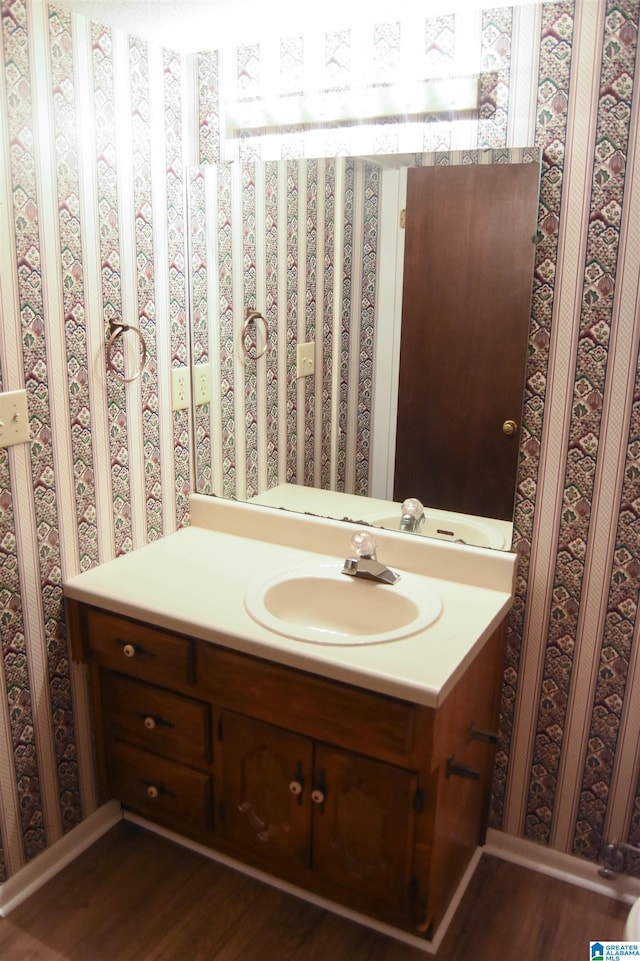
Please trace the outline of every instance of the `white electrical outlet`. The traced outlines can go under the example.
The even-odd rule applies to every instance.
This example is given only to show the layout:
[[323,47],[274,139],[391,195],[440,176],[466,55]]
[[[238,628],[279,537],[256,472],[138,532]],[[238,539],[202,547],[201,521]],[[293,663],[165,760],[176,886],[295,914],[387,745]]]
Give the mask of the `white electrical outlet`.
[[18,391],[4,392],[0,393],[0,448],[28,442],[30,438],[29,422],[26,390],[16,390]]
[[313,375],[315,371],[315,342],[313,341],[297,345],[297,378]]
[[190,387],[189,368],[185,366],[172,368],[172,410],[180,410],[188,408],[190,403]]
[[209,403],[211,398],[211,367],[209,362],[203,362],[193,366],[192,370],[194,401],[194,405],[200,405]]

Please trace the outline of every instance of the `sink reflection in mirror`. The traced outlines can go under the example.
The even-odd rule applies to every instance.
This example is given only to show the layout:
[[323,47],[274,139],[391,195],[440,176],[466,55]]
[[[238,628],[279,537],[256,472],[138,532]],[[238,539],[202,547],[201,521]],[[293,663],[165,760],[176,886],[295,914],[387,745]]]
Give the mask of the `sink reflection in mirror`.
[[[271,506],[303,513],[308,512],[321,516],[399,532],[403,509],[400,503],[381,499],[303,487],[293,484],[282,484],[254,498],[252,502],[265,506]],[[449,542],[502,550],[510,548],[512,533],[512,522],[461,514],[424,507],[424,523],[412,536],[425,536]]]
[[[420,530],[415,532],[420,535],[447,541],[451,543],[465,544],[473,546],[505,549],[505,539],[499,528],[467,517],[453,514],[449,518],[437,517],[425,510],[424,523]],[[397,515],[372,519],[371,525],[389,530],[400,530],[401,518]]]
[[342,564],[335,562],[280,572],[265,583],[250,589],[245,596],[245,606],[252,619],[269,630],[296,640],[329,645],[362,645],[396,641],[424,630],[437,620],[442,610],[442,603],[439,595],[423,576],[401,571],[399,580],[393,585],[380,584],[369,580],[343,576]]

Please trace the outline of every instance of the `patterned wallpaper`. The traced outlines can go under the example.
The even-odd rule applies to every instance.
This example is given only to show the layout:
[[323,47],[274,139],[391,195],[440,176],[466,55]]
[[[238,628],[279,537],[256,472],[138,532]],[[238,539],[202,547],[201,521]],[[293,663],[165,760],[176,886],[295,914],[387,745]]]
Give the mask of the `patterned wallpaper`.
[[[186,363],[188,335],[184,249],[183,64],[179,57],[43,4],[3,0],[0,58],[0,372],[2,390],[27,390],[32,442],[0,450],[0,856],[1,881],[83,819],[96,805],[85,674],[68,660],[62,602],[62,579],[167,534],[186,522],[191,479],[189,414],[170,410],[170,367]],[[105,343],[111,320],[136,326],[143,332],[149,356],[142,376],[129,385],[105,373]],[[130,374],[137,363],[134,335],[128,332],[113,352],[114,363]]]
[[[116,32],[24,0],[3,0],[0,63],[0,370],[2,390],[28,389],[32,443],[0,451],[0,880],[6,878],[94,810],[95,802],[84,677],[67,659],[60,593],[63,578],[171,531],[188,519],[186,497],[192,485],[188,414],[170,412],[170,367],[188,360],[183,194],[184,104],[194,89],[200,163],[237,158],[275,161],[348,154],[498,149],[535,143],[543,155],[536,266],[516,516],[516,544],[521,556],[516,604],[511,618],[491,821],[505,831],[594,860],[603,839],[621,838],[640,845],[639,535],[640,381],[638,376],[640,241],[637,50],[639,0],[572,0],[485,11],[458,24],[451,15],[403,26],[393,22],[281,39],[198,56],[189,85],[181,58]],[[300,89],[310,48],[329,88],[348,86],[365,63],[370,83],[396,78],[407,62],[435,71],[451,62],[461,37],[477,47],[483,72],[481,108],[476,119],[355,124],[226,139],[221,120],[222,97],[256,96],[263,76],[277,76],[288,90]],[[104,371],[108,320],[121,318],[144,331],[151,357],[140,380],[124,386]],[[132,361],[132,339],[121,362]]]
[[[367,495],[369,488],[369,441],[372,408],[373,338],[379,209],[380,171],[375,164],[338,158],[207,165],[190,169],[188,197],[192,301],[192,339],[194,364],[213,362],[212,403],[195,406],[196,482],[198,492],[245,499],[281,483],[295,483]],[[255,359],[256,350],[263,348],[264,327],[249,325],[244,357],[234,344],[234,331],[241,330],[246,311],[263,310],[268,332],[263,358]],[[296,379],[296,347],[301,342],[314,342],[315,376]]]

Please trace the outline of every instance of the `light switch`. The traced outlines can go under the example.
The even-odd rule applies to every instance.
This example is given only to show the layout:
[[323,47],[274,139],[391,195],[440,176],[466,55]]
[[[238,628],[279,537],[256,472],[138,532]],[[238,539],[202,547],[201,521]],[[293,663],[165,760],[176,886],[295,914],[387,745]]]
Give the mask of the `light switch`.
[[27,393],[25,389],[16,391],[0,393],[0,448],[28,442],[30,438],[29,420],[27,402]]
[[315,340],[297,345],[297,378],[304,377],[314,374],[315,368]]

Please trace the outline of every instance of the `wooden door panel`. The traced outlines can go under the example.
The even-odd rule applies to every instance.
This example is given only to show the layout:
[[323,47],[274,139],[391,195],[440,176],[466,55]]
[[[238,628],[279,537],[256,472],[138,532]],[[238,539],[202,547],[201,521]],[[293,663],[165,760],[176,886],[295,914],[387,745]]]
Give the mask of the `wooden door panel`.
[[344,889],[350,889],[359,897],[396,909],[407,906],[414,836],[414,802],[417,780],[413,773],[369,758],[337,750],[324,745],[316,745],[315,782],[326,786],[324,805],[314,805],[313,866],[316,872]]
[[520,423],[530,311],[539,172],[536,163],[412,168],[408,172],[398,417],[394,499],[418,496],[427,506],[512,520],[520,431],[507,437],[502,428],[506,419]]
[[[308,866],[310,857],[311,805],[307,795],[311,777],[313,758],[312,742],[306,738],[262,722],[225,710],[221,716],[222,732],[221,750],[223,775],[222,808],[219,826],[226,839],[251,852],[263,862],[267,859],[274,868],[279,864]],[[296,780],[303,789],[298,795],[291,792],[291,785]]]

